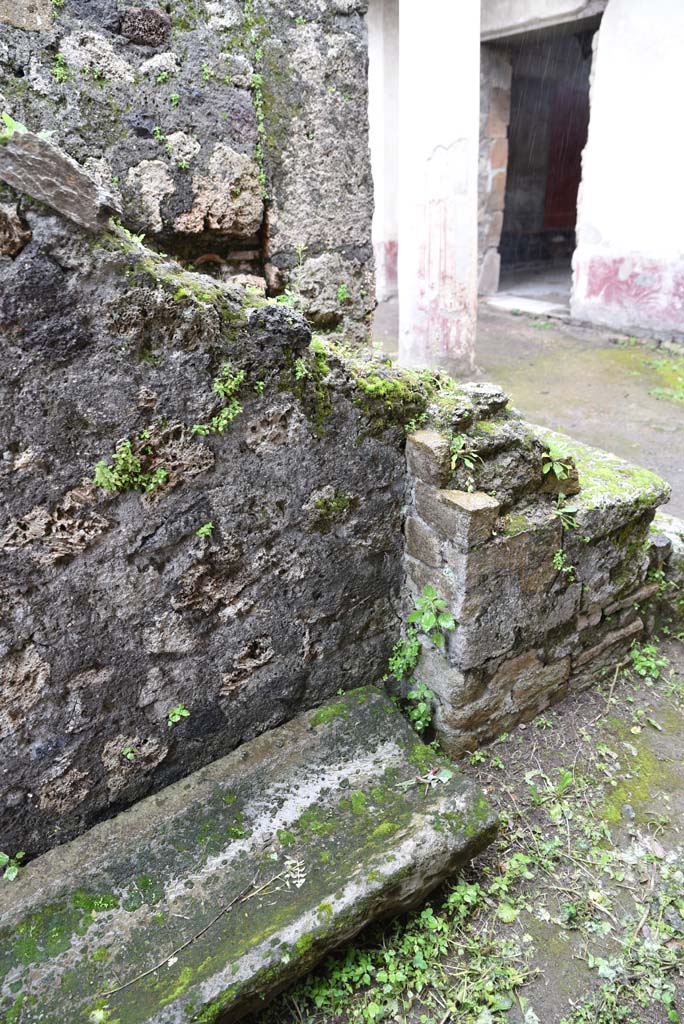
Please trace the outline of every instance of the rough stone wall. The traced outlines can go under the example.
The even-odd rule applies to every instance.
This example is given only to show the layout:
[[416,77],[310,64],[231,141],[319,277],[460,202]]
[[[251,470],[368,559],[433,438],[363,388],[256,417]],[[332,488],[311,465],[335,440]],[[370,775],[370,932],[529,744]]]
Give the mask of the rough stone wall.
[[244,273],[267,277],[271,295],[297,285],[303,294],[310,318],[319,330],[341,329],[349,340],[365,341],[374,298],[371,238],[372,188],[368,147],[365,0],[298,0],[286,6],[276,0],[170,0],[165,4],[112,0],[22,0],[0,6],[0,108],[35,131],[49,129],[58,143],[117,195],[127,225],[174,255],[224,279]]
[[500,267],[499,244],[502,232],[508,160],[508,126],[510,118],[512,67],[510,57],[506,51],[489,45],[481,45],[480,98],[480,137],[478,191],[478,294],[492,294],[498,290]]
[[681,637],[684,635],[684,521],[664,512],[658,512],[651,528],[652,534],[651,561],[651,578],[659,586],[655,602],[655,614],[657,627]]
[[[433,431],[419,432],[409,440],[408,457],[416,485],[407,526],[407,604],[409,609],[428,585],[446,602],[459,627],[448,639],[446,654],[426,643],[415,675],[437,695],[435,721],[440,742],[454,756],[470,751],[610,673],[646,630],[642,609],[658,593],[659,583],[649,576],[650,525],[657,505],[668,499],[669,488],[651,473],[635,469],[615,458],[512,419],[505,412],[506,397],[502,394],[474,417],[465,418],[460,429],[467,431],[472,465],[461,462],[452,471],[448,438]],[[574,467],[565,481],[543,474],[543,452],[551,443]],[[554,492],[578,490],[580,494],[560,501],[572,509],[575,526],[559,518]]]
[[[67,839],[95,820],[167,784],[337,692],[383,675],[396,619],[394,608],[401,579],[401,512],[405,497],[405,468],[400,431],[364,414],[340,360],[309,349],[310,331],[299,314],[275,304],[246,308],[244,293],[157,256],[121,229],[91,235],[40,205],[1,187],[0,236],[9,240],[0,259],[0,732],[3,754],[0,790],[4,848],[39,851]],[[169,726],[168,712],[183,703],[191,715]]]

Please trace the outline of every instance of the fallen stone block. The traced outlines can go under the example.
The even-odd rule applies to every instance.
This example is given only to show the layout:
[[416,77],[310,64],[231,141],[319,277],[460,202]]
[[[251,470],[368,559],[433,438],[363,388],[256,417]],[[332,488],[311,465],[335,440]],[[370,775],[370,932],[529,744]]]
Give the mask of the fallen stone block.
[[372,920],[410,908],[493,837],[496,821],[482,794],[421,742],[386,696],[372,687],[354,691],[242,746],[235,752],[30,863],[14,882],[0,889],[0,1018],[25,1024],[102,1021],[111,1024],[183,1024],[238,1020]]
[[119,212],[117,202],[111,194],[100,185],[75,161],[58,146],[47,139],[26,130],[15,122],[13,129],[0,139],[0,179],[21,193],[40,201],[87,230],[97,232],[106,227],[110,216]]

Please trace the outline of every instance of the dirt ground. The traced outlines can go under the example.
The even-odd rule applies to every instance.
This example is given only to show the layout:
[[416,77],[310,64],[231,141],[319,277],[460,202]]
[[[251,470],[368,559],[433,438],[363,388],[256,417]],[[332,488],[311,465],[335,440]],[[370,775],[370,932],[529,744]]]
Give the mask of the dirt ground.
[[[567,324],[560,320],[507,313],[480,305],[476,354],[477,369],[475,379],[493,381],[508,390],[515,406],[531,421],[565,432],[586,443],[602,448],[660,474],[673,488],[673,496],[667,511],[684,518],[684,350],[679,354],[659,348],[657,343],[616,336],[614,332]],[[378,309],[374,331],[377,344],[390,353],[397,354],[397,303],[386,303]]]
[[632,665],[606,677],[598,688],[580,695],[472,756],[463,771],[480,782],[503,817],[498,841],[425,907],[399,922],[370,931],[287,994],[259,1018],[261,1024],[335,1024],[383,1021],[414,1024],[659,1024],[684,1019],[684,643],[671,639],[665,645],[638,648]]

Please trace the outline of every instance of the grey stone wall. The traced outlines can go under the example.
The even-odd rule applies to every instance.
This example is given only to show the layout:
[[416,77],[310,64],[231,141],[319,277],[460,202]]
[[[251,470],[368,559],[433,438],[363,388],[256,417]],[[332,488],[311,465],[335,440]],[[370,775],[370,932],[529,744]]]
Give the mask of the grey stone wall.
[[[171,782],[342,689],[382,677],[397,622],[395,608],[402,575],[401,527],[406,477],[400,430],[371,422],[355,401],[350,377],[338,359],[310,349],[311,333],[303,319],[288,307],[265,305],[205,276],[185,273],[168,258],[159,257],[122,230],[91,234],[3,187],[0,202],[8,239],[0,263],[0,717],[3,847],[36,853],[83,830],[88,824]],[[123,439],[120,493],[94,484],[97,463],[115,468],[114,454]],[[212,424],[234,397],[243,409],[222,433],[212,432]],[[235,395],[222,395],[213,384],[227,365],[239,381]],[[168,712],[182,703],[191,713],[169,726]]]
[[65,0],[61,3],[25,0],[0,7],[0,108],[34,131],[49,130],[57,143],[115,194],[127,225],[164,250],[223,279],[245,273],[267,279],[271,295],[298,285],[313,324],[320,330],[341,330],[349,341],[366,341],[374,296],[371,239],[372,187],[368,147],[365,0],[326,0],[315,5],[298,0],[286,5],[274,0],[178,0],[160,4],[122,0]]

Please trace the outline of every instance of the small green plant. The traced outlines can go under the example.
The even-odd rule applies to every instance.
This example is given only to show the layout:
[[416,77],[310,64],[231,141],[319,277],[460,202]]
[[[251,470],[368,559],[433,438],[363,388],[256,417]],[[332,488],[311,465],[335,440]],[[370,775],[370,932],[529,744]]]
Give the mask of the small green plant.
[[339,303],[346,303],[349,299],[349,289],[347,284],[343,283],[338,287],[337,292],[337,299]]
[[158,143],[163,144],[166,142],[166,137],[163,132],[159,125],[154,125],[152,133],[153,137]]
[[575,567],[567,563],[568,562],[566,553],[561,548],[554,553],[553,560],[553,565],[557,572],[562,573],[566,578],[569,583],[574,583],[576,578],[575,571]]
[[167,715],[167,724],[171,729],[183,719],[190,717],[191,713],[187,707],[182,703],[181,703],[169,711]]
[[55,14],[59,12],[63,7],[66,1],[67,0],[51,0],[52,7]]
[[170,103],[173,108],[177,108],[180,102],[180,95],[174,92],[170,95],[169,100]]
[[195,424],[192,428],[192,433],[201,436],[208,436],[212,434],[223,434],[227,428],[243,411],[243,407],[236,396],[244,383],[246,375],[244,371],[235,371],[230,363],[225,363],[214,380],[212,386],[215,393],[226,401],[226,405],[214,416],[209,424]]
[[555,516],[559,519],[564,529],[574,529],[578,527],[576,516],[578,511],[577,507],[567,504],[565,495],[561,492],[557,497],[553,511]]
[[[169,475],[167,470],[161,467],[151,471],[143,470],[141,458],[135,454],[130,440],[123,440],[118,442],[113,458],[113,465],[103,459],[96,464],[93,484],[111,493],[123,492],[136,489],[149,493],[166,483]],[[152,454],[148,445],[145,454]],[[140,439],[147,439],[143,436],[148,432],[144,432]]]
[[[116,219],[112,222],[121,234],[122,233],[127,240],[137,245],[142,245],[145,238],[145,234],[140,234],[136,235],[123,225],[120,220]],[[119,179],[115,178],[116,182],[118,184]]]
[[264,380],[254,382],[254,389],[255,393],[259,395],[263,394],[266,385]]
[[476,468],[477,464],[483,462],[482,458],[468,446],[468,440],[464,434],[451,435],[450,440],[451,466],[453,472],[462,464],[469,472]]
[[409,720],[418,734],[422,734],[430,725],[432,721],[432,704],[434,700],[434,693],[422,683],[417,682],[407,695],[407,708],[406,713]]
[[446,610],[448,606],[446,601],[438,597],[436,590],[428,584],[424,589],[422,596],[415,601],[416,608],[408,617],[407,622],[418,624],[421,631],[427,635],[436,646],[443,647],[445,643],[445,634],[456,629],[456,623],[452,615]]
[[56,53],[50,72],[55,81],[61,84],[70,78],[70,74],[68,69],[65,55],[61,53]]
[[548,448],[544,453],[542,457],[542,469],[545,476],[552,473],[559,482],[568,479],[572,466],[572,462],[566,457],[554,445],[549,444]]
[[127,761],[131,762],[135,761],[136,757],[138,753],[137,748],[129,746],[123,748],[122,755]]
[[202,78],[204,82],[208,82],[212,78],[212,73],[209,65],[206,61],[201,64]]
[[0,115],[0,119],[4,125],[0,130],[0,144],[7,142],[15,134],[25,134],[29,130],[22,124],[13,119],[5,110]]
[[641,677],[656,680],[660,677],[661,669],[668,667],[668,659],[664,655],[660,655],[657,646],[651,643],[634,643],[630,651],[633,670]]
[[388,663],[389,672],[385,679],[386,681],[391,674],[398,681],[411,676],[418,662],[421,650],[421,646],[416,628],[409,628],[404,638],[400,639],[394,647]]
[[308,378],[310,375],[310,370],[305,360],[300,357],[294,362],[294,373],[295,379],[299,381]]
[[235,372],[230,363],[226,363],[221,368],[218,375],[213,382],[213,391],[225,400],[235,396],[244,382],[245,378],[245,371],[241,371]]
[[159,72],[156,78],[156,84],[166,84],[169,80],[169,70],[163,70]]
[[210,538],[214,531],[215,527],[213,522],[209,521],[201,526],[196,532],[196,536],[199,538]]
[[424,425],[427,419],[427,413],[424,413],[410,420],[405,425],[405,432],[407,436],[416,432]]
[[7,881],[12,881],[16,879],[23,865],[21,863],[25,857],[25,851],[19,851],[13,857],[3,852],[0,852],[0,869],[4,868],[3,879]]

